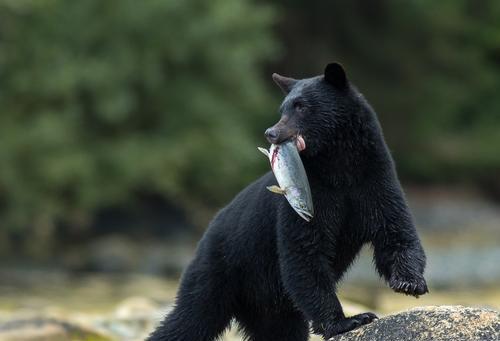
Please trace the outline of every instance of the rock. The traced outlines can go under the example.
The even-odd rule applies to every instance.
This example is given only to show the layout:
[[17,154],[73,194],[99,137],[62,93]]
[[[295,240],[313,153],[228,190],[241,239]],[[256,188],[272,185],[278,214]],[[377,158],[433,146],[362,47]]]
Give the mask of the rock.
[[489,309],[473,308],[458,306],[428,306],[414,309],[385,317],[347,333],[332,338],[333,341],[445,341],[451,340],[462,341],[495,341],[500,340],[500,313]]
[[149,333],[153,330],[156,322],[161,319],[165,311],[169,311],[170,307],[166,307],[151,299],[144,297],[129,297],[120,303],[117,307],[113,315],[108,318],[95,322],[99,330],[103,330],[121,340],[144,340]]
[[121,319],[149,319],[157,313],[162,307],[160,304],[149,298],[138,296],[135,296],[127,298],[118,304],[115,310],[115,314],[116,318]]
[[48,318],[32,318],[34,319],[13,320],[0,324],[0,341],[86,341],[90,340],[95,341],[111,341],[112,339],[97,332],[76,325],[66,321]]

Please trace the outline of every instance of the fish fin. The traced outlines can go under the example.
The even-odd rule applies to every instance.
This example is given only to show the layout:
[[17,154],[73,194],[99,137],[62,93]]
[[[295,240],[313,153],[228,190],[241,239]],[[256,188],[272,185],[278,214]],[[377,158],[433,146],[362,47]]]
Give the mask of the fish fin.
[[310,218],[306,216],[300,212],[297,212],[299,216],[305,220],[306,222],[310,222]]
[[274,193],[283,195],[287,192],[286,191],[278,186],[274,185],[272,186],[267,186],[266,188],[270,191]]
[[262,153],[268,157],[269,157],[269,151],[267,149],[260,147],[258,147],[258,150],[262,152]]
[[313,218],[313,215],[305,210],[300,209],[295,211],[299,214],[299,216],[308,222]]

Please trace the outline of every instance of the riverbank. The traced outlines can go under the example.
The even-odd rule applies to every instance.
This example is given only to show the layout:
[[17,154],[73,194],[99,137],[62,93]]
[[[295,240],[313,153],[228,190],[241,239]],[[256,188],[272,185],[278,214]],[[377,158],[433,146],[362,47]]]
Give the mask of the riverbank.
[[[178,283],[174,280],[137,274],[126,274],[66,273],[54,271],[4,271],[0,272],[2,279],[0,283],[0,325],[14,321],[44,321],[45,325],[57,330],[55,321],[70,321],[83,328],[111,336],[118,340],[140,340],[158,323],[174,301]],[[383,316],[417,306],[440,305],[460,305],[476,307],[487,307],[500,310],[500,288],[496,286],[477,288],[464,288],[448,289],[430,288],[431,292],[418,299],[394,293],[381,282],[377,285],[363,286],[346,283],[339,288],[339,295],[348,315],[369,310]],[[224,340],[229,341],[241,340],[234,327]]]

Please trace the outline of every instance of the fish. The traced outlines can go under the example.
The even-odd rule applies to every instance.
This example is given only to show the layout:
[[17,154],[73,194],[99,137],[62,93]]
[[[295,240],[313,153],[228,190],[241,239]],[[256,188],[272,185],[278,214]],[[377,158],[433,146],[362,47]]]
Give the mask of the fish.
[[312,195],[306,172],[299,154],[297,146],[305,147],[303,139],[299,136],[288,140],[280,144],[272,144],[269,150],[258,146],[258,150],[267,156],[270,162],[272,170],[279,185],[268,186],[267,189],[274,193],[284,195],[291,206],[299,216],[308,222],[313,218],[314,214]]

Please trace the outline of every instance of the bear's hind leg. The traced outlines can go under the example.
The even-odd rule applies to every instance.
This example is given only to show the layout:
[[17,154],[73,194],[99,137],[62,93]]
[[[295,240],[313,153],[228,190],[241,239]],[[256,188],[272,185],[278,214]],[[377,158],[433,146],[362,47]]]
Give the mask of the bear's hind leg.
[[259,315],[259,313],[246,312],[244,315],[240,315],[236,317],[245,340],[252,341],[307,341],[309,338],[309,325],[301,313],[296,312],[268,315]]
[[216,310],[210,310],[200,307],[192,307],[178,306],[173,310],[149,337],[146,341],[212,341],[220,337],[229,325],[231,317],[224,314]]
[[229,325],[232,318],[230,299],[231,295],[227,290],[227,283],[223,283],[222,276],[217,276],[213,272],[207,271],[198,271],[194,265],[192,264],[185,274],[180,287],[174,310],[166,316],[164,320],[149,337],[146,341],[213,341],[220,337]]

